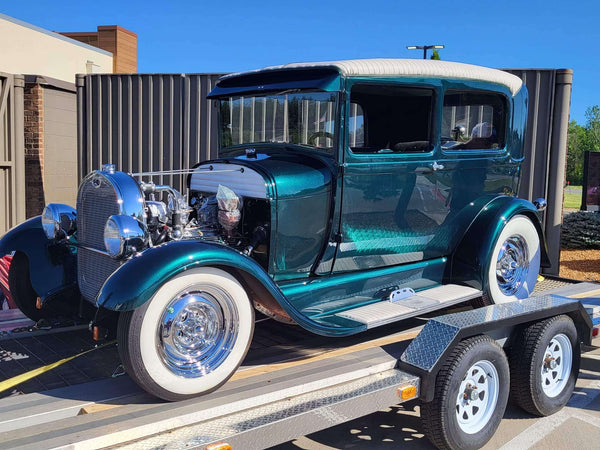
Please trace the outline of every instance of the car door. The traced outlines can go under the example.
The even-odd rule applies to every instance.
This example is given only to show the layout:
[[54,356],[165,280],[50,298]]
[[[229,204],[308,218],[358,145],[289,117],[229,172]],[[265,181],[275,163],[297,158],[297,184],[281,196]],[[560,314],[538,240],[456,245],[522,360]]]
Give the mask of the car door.
[[388,82],[374,83],[359,82],[352,85],[347,106],[346,131],[338,246],[333,272],[341,272],[404,264],[443,256],[446,246],[435,243],[449,210],[446,197],[439,191],[435,173],[438,167],[435,150],[435,121],[436,89],[432,86],[409,86],[405,84]]
[[[509,115],[509,101],[504,93],[467,87],[462,83],[460,87],[446,89],[443,95],[441,121],[441,153],[438,159],[438,165],[444,168],[437,172],[438,187],[443,196],[447,197],[448,215],[448,223],[461,215],[469,205],[482,202],[481,199],[498,194],[515,195],[518,183],[518,172],[514,164],[507,164],[508,153],[507,146],[507,130]],[[456,229],[460,228],[457,223]]]

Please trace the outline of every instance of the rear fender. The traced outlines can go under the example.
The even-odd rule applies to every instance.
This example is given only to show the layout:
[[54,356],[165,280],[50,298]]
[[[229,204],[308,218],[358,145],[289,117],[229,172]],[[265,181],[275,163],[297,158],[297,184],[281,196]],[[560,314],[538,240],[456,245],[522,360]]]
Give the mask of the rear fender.
[[65,286],[71,285],[76,282],[76,258],[70,246],[63,244],[57,244],[53,240],[49,240],[42,229],[41,216],[32,218],[12,229],[0,239],[0,257],[15,252],[22,252],[28,257],[31,283],[37,294],[43,298],[49,293],[58,291]]
[[[237,276],[245,287],[263,297],[269,295],[296,322],[305,328],[319,334],[332,335],[331,329],[308,318],[297,311],[290,303],[264,269],[252,259],[224,245],[190,240],[186,241],[175,241],[145,250],[141,255],[126,262],[105,281],[96,300],[97,306],[118,312],[134,310],[149,301],[161,285],[173,277],[189,269],[206,266],[219,267]],[[343,334],[344,330],[336,329],[336,335]]]
[[488,203],[476,217],[467,230],[452,256],[449,268],[448,278],[454,282],[461,282],[472,287],[483,290],[488,286],[483,286],[485,278],[484,274],[488,272],[490,260],[489,256],[493,250],[496,242],[506,223],[516,215],[523,215],[529,218],[535,226],[540,240],[541,262],[541,267],[549,267],[550,265],[545,237],[537,211],[534,205],[525,200],[507,196],[500,196]]

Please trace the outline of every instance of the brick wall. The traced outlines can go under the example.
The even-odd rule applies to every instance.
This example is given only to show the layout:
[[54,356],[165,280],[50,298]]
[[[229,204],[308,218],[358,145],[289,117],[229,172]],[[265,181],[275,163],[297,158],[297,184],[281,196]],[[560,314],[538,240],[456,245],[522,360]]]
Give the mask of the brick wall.
[[25,157],[26,199],[26,216],[29,218],[41,214],[45,204],[43,180],[44,152],[44,101],[43,88],[38,84],[26,84],[24,92],[24,113]]

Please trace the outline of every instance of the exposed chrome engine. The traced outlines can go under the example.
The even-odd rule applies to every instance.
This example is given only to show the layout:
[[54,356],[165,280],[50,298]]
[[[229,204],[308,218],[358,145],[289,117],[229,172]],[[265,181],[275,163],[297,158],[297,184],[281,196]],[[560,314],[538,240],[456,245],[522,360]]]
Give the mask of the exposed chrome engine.
[[[104,281],[123,263],[148,248],[176,240],[197,239],[220,242],[236,249],[266,266],[269,236],[269,209],[262,177],[250,170],[245,171],[237,166],[215,171],[213,165],[196,169],[190,177],[190,199],[170,186],[156,184],[150,181],[136,181],[134,176],[144,177],[155,173],[133,175],[115,171],[114,166],[105,165],[102,170],[91,173],[81,183],[78,194],[76,226],[78,253],[78,281],[81,292],[86,299],[94,301]],[[243,197],[238,191],[256,195],[256,197]],[[235,177],[224,175],[231,172],[237,172]],[[220,180],[227,182],[232,186],[221,185]],[[49,209],[48,218],[53,217]]]

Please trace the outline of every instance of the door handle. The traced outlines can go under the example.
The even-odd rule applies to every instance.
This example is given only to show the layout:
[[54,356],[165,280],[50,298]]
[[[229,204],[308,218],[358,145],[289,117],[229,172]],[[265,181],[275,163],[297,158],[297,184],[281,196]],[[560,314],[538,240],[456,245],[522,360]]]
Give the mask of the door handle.
[[430,167],[434,170],[432,171],[442,170],[444,169],[444,165],[442,164],[438,164],[435,160]]

